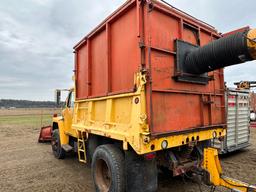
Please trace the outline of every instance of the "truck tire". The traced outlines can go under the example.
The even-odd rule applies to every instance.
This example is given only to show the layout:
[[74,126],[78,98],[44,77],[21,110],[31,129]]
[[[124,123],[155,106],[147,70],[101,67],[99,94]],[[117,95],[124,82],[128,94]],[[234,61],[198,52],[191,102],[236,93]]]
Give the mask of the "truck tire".
[[119,148],[118,149],[115,145],[109,144],[105,144],[107,145],[102,145],[96,148],[96,149],[93,155],[92,162],[92,175],[96,191],[99,192],[124,192],[125,190],[125,185],[124,164],[124,156]]
[[90,166],[92,162],[92,158],[94,153],[96,149],[100,144],[98,137],[94,135],[89,135],[89,137],[86,143],[87,147],[86,145],[87,151],[86,149],[87,153],[87,162]]
[[52,139],[51,143],[52,149],[54,156],[58,159],[64,159],[66,154],[65,155],[65,150],[61,147],[59,134],[59,130],[58,129],[54,129],[56,130],[53,130],[52,135]]
[[148,160],[146,160],[143,156],[139,155],[137,155],[135,151],[131,150],[127,150],[129,151],[125,151],[125,164],[126,184],[126,192],[156,192],[158,188],[158,172],[156,159]]

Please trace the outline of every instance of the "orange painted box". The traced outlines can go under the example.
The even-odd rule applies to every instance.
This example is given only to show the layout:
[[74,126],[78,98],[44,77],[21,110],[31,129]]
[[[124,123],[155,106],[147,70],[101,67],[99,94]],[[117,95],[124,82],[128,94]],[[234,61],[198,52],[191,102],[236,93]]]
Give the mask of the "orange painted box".
[[75,77],[76,94],[77,100],[100,97],[124,93],[134,92],[136,88],[134,85],[134,74],[141,72],[147,74],[146,95],[148,122],[152,136],[157,136],[165,134],[177,134],[225,126],[224,84],[223,69],[220,69],[207,73],[208,79],[206,83],[195,82],[188,80],[181,81],[177,78],[182,74],[177,63],[177,42],[184,42],[196,46],[202,46],[220,37],[220,34],[211,26],[173,7],[165,5],[159,1],[149,1],[129,0],[100,24],[74,47],[75,53]]

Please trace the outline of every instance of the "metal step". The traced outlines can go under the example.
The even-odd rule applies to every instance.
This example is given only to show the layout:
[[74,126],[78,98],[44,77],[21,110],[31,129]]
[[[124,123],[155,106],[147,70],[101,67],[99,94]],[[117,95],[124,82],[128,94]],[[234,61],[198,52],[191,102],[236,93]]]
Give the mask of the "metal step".
[[77,139],[77,143],[78,151],[77,149],[78,154],[78,158],[80,162],[85,163],[86,163],[86,152],[85,143],[84,132],[79,130],[78,132]]
[[66,152],[69,152],[73,150],[73,147],[68,144],[63,144],[62,147]]

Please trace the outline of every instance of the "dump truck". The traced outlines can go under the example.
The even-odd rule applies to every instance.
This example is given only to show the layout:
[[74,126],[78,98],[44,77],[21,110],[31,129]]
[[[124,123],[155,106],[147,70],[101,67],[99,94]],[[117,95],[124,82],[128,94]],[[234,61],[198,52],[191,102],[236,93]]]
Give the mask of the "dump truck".
[[226,177],[222,173],[217,150],[211,147],[211,139],[216,138],[223,139],[226,134],[225,99],[225,92],[223,68],[232,65],[239,64],[256,59],[256,30],[248,28],[243,28],[225,35],[220,34],[215,28],[161,1],[151,0],[128,0],[78,43],[74,47],[75,60],[73,81],[75,87],[71,89],[61,116],[53,117],[52,132],[52,150],[56,158],[63,159],[68,152],[73,151],[77,153],[79,162],[91,164],[92,176],[96,191],[113,191],[117,192],[130,191],[141,191],[146,192],[157,191],[158,181],[158,168],[164,168],[170,171],[174,176],[183,175],[189,172],[199,175],[206,184],[218,186],[223,186],[240,191],[256,191],[254,186]]

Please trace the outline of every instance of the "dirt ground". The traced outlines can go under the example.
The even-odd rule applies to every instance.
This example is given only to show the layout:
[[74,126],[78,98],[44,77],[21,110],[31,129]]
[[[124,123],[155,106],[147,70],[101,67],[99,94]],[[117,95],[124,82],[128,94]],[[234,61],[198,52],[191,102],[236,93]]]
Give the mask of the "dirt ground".
[[[19,116],[13,116],[15,112],[0,111],[0,143],[1,151],[0,160],[0,192],[10,192],[17,191],[32,192],[41,191],[45,192],[60,191],[84,191],[89,192],[94,191],[91,175],[90,168],[83,164],[79,163],[76,157],[69,156],[64,160],[58,160],[53,157],[50,145],[37,143],[39,129],[42,119],[38,116],[32,116],[33,112],[24,111],[19,113]],[[255,172],[256,164],[256,129],[252,129],[251,146],[248,148],[222,157],[222,162],[226,175],[254,184],[256,183],[256,176]],[[172,178],[159,174],[159,192],[195,192],[200,191],[198,185],[186,179],[184,180],[180,177],[176,178]],[[44,117],[43,124],[49,123],[49,117]],[[202,186],[202,191],[210,191],[209,187]],[[218,188],[216,191],[231,191]],[[44,111],[43,114],[49,114]]]

